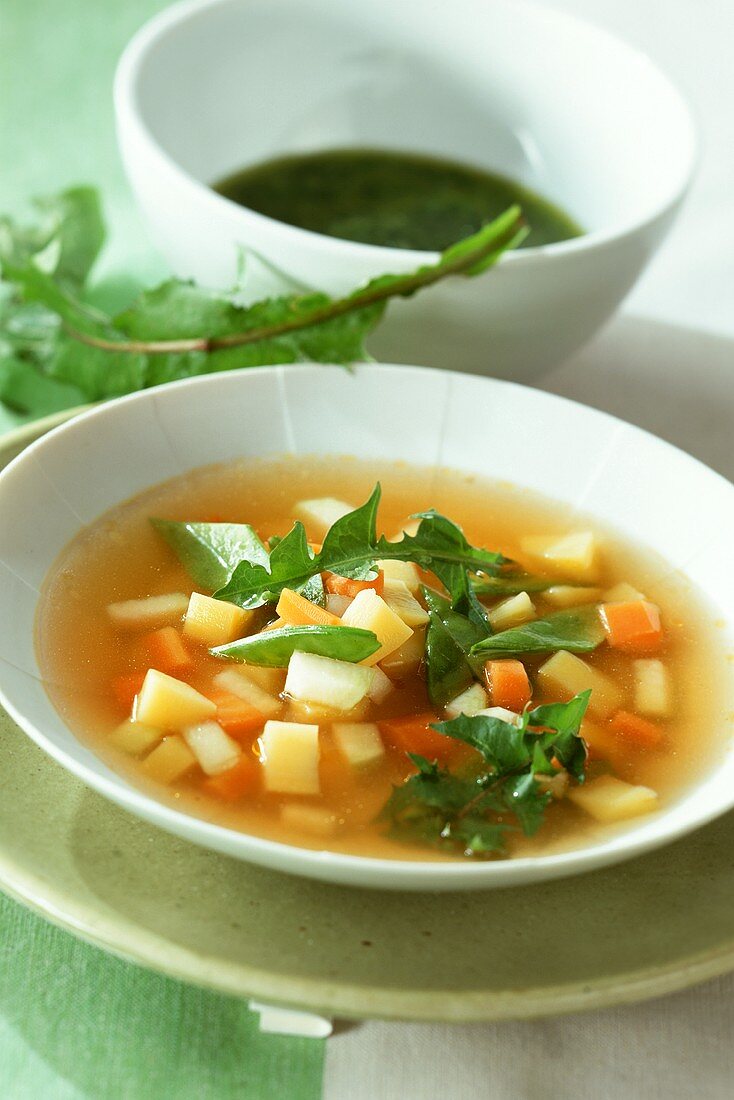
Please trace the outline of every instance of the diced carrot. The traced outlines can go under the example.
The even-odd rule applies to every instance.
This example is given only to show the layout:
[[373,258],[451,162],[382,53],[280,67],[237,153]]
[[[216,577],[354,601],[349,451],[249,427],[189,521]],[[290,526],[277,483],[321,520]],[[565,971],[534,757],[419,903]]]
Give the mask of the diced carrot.
[[283,588],[276,609],[278,616],[290,625],[341,625],[341,619],[306,599],[291,589]]
[[663,637],[659,610],[657,606],[645,600],[635,600],[623,602],[603,604],[600,609],[601,621],[607,633],[609,644],[613,647],[646,654],[656,652],[660,647]]
[[192,668],[194,663],[193,659],[177,631],[174,627],[170,626],[152,632],[144,636],[143,642],[152,665],[160,671],[171,674]]
[[437,759],[444,760],[454,755],[461,746],[459,742],[430,728],[431,724],[442,720],[434,714],[429,712],[416,715],[409,715],[383,720],[378,723],[380,731],[388,744],[402,751],[415,753],[431,760]]
[[141,690],[147,672],[142,672],[116,676],[111,683],[112,691],[117,701],[124,712],[129,715],[132,710],[135,698]]
[[521,712],[530,700],[532,691],[525,668],[521,661],[514,659],[501,659],[486,662],[484,671],[492,705],[502,707],[515,712]]
[[243,754],[233,767],[222,773],[208,778],[201,784],[202,790],[222,800],[232,802],[237,801],[245,795],[250,793],[256,788],[258,781],[258,765],[254,757]]
[[614,733],[636,747],[643,749],[653,749],[659,746],[665,736],[659,725],[630,712],[620,710],[610,719],[610,725]]
[[344,577],[326,570],[322,575],[324,586],[327,592],[351,598],[355,597],[359,592],[368,589],[373,589],[378,595],[382,595],[384,588],[384,571],[379,570],[375,579],[368,581],[362,581]]
[[230,692],[213,690],[206,694],[217,705],[216,721],[227,733],[239,740],[248,738],[261,731],[265,723],[266,719],[262,713],[245,700]]

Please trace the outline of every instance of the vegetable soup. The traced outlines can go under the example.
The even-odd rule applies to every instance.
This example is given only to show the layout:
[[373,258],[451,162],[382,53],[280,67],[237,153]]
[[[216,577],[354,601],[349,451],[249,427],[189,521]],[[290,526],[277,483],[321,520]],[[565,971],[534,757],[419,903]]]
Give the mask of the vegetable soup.
[[660,809],[712,764],[723,716],[726,661],[713,624],[685,579],[660,560],[570,509],[512,486],[457,472],[343,458],[290,457],[206,467],[164,484],[110,511],[78,535],[57,561],[44,587],[37,622],[38,657],[51,699],[70,727],[117,771],[170,804],[227,827],[301,846],[383,857],[418,859],[487,859],[556,852],[582,846]]

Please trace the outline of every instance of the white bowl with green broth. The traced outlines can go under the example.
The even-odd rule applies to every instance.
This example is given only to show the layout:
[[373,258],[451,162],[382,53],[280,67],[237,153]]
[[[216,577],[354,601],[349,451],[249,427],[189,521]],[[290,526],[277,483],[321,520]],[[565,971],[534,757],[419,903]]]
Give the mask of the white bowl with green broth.
[[[503,256],[496,269],[476,281],[455,279],[421,294],[388,317],[370,347],[379,358],[446,366],[454,362],[469,330],[479,353],[462,368],[513,378],[535,377],[584,343],[619,305],[669,230],[691,178],[697,145],[690,112],[674,88],[646,57],[601,30],[560,13],[517,0],[459,0],[452,5],[421,0],[346,5],[335,0],[196,0],[166,9],[135,36],[120,61],[115,88],[119,142],[128,176],[156,241],[175,273],[217,288],[237,282],[243,250],[248,251],[246,293],[251,298],[274,294],[293,284],[341,295],[377,275],[409,271],[436,258],[432,252],[362,243],[298,227],[235,203],[212,190],[225,177],[279,158],[337,150],[375,150],[436,157],[508,178],[559,207],[584,230],[579,236],[521,250]],[[350,217],[335,222],[334,232],[360,233]]]
[[[734,748],[731,743],[732,665],[727,659],[734,633],[734,584],[730,567],[734,487],[683,452],[605,414],[535,390],[435,369],[360,364],[353,374],[328,366],[273,367],[202,377],[138,393],[87,412],[32,445],[0,474],[0,699],[13,718],[50,755],[96,790],[156,826],[234,857],[321,880],[388,889],[459,890],[521,884],[592,870],[655,848],[693,829],[734,806]],[[597,600],[606,607],[654,600],[662,619],[661,648],[625,651],[594,635],[592,649],[562,658],[566,669],[596,668],[583,736],[594,752],[585,783],[564,787],[568,801],[547,802],[538,834],[525,839],[517,825],[506,837],[505,855],[479,859],[451,848],[453,833],[411,832],[416,815],[380,808],[414,771],[405,750],[442,758],[452,775],[469,778],[467,759],[442,756],[457,735],[400,723],[424,702],[420,671],[396,672],[394,652],[380,660],[380,670],[394,686],[374,712],[343,713],[338,732],[324,712],[303,711],[302,692],[287,680],[283,697],[259,679],[259,729],[264,721],[263,691],[274,721],[305,725],[320,747],[319,788],[285,793],[268,779],[261,793],[240,789],[234,802],[210,801],[228,795],[232,769],[269,767],[278,754],[237,758],[215,773],[203,767],[162,778],[160,746],[191,747],[190,732],[164,734],[151,713],[126,721],[131,703],[120,698],[143,668],[156,667],[160,685],[161,644],[197,650],[176,606],[176,624],[131,623],[129,599],[169,596],[185,604],[193,583],[149,519],[256,524],[263,537],[288,530],[296,501],[315,494],[361,505],[378,475],[384,484],[378,525],[393,540],[411,510],[430,506],[461,523],[477,554],[501,550],[553,583],[529,588],[536,615],[525,631],[566,603],[572,578],[598,627]],[[194,664],[173,676],[216,707],[216,722],[231,730],[231,675],[253,674],[200,648]],[[527,656],[534,705],[561,698],[557,655]],[[379,758],[343,761],[344,723],[377,726]],[[635,797],[635,816],[604,825],[589,810],[588,794],[604,797]],[[588,535],[558,558],[558,540],[590,531],[599,558],[587,561]],[[533,719],[536,737],[556,736],[559,719],[546,712]],[[552,775],[575,766],[560,742],[553,740]],[[482,595],[492,611],[495,649],[501,632],[495,596]],[[664,707],[650,664],[665,672]],[[638,595],[607,591],[621,582],[636,587]],[[360,769],[335,790],[333,776]],[[353,661],[356,675],[376,666]],[[227,687],[203,679],[228,676]],[[142,706],[141,680],[133,689]]]

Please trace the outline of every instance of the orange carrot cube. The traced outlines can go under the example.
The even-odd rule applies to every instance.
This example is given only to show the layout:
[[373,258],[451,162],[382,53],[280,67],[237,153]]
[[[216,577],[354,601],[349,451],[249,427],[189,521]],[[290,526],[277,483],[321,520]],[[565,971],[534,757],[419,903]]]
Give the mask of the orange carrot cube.
[[357,580],[340,576],[337,574],[326,571],[322,574],[324,586],[327,592],[337,595],[353,598],[361,591],[372,588],[378,595],[382,595],[384,588],[384,574],[381,569],[373,580]]
[[295,591],[285,588],[281,592],[276,609],[278,615],[287,625],[342,625],[341,620],[331,613],[306,599]]
[[377,724],[387,744],[404,752],[410,752],[423,756],[429,760],[445,760],[454,755],[461,746],[459,742],[431,728],[431,724],[441,721],[434,713],[428,712],[416,715],[408,715],[381,721]]
[[146,673],[144,671],[115,677],[111,683],[112,692],[123,711],[127,714],[131,713],[136,696],[140,693]]
[[624,602],[603,604],[600,609],[601,620],[607,635],[610,646],[638,653],[654,653],[659,649],[663,638],[659,608],[655,605],[643,599]]
[[169,626],[152,632],[146,635],[143,640],[147,653],[152,665],[159,670],[171,674],[192,668],[195,663],[175,627]]
[[226,771],[206,779],[201,785],[202,789],[207,793],[224,801],[231,802],[237,801],[257,788],[258,782],[258,765],[254,757],[243,754],[235,765]]
[[644,749],[653,749],[659,747],[664,737],[664,733],[659,725],[630,712],[618,710],[610,721],[610,725],[615,734],[637,748]]
[[522,712],[532,696],[532,689],[524,666],[521,661],[514,659],[500,659],[486,662],[484,671],[492,705],[505,708],[518,713]]
[[251,738],[261,732],[266,720],[265,716],[251,704],[233,693],[225,691],[209,691],[208,696],[217,705],[216,721],[228,734],[239,740]]

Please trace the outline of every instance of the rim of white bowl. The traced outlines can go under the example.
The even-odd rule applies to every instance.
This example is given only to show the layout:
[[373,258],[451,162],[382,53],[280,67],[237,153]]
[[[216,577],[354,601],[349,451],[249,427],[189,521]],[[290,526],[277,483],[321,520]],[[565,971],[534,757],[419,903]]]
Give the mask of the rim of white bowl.
[[[186,171],[157,141],[144,119],[139,105],[137,83],[149,51],[172,28],[198,16],[203,11],[232,4],[238,0],[179,0],[146,22],[132,37],[119,59],[113,82],[113,99],[118,123],[131,127],[153,157],[177,176],[181,185],[203,200],[228,211],[233,218],[241,215],[307,241],[317,239],[324,248],[343,255],[351,251],[380,263],[385,271],[390,271],[390,256],[413,262],[418,266],[437,262],[441,252],[394,248],[350,241],[294,226],[240,205],[221,195]],[[698,166],[700,154],[700,135],[693,109],[666,71],[645,52],[597,24],[554,8],[542,8],[528,0],[513,0],[513,5],[540,19],[552,20],[591,35],[634,57],[661,80],[680,113],[682,143],[687,144],[687,155],[682,162],[682,168],[662,196],[647,212],[630,219],[562,241],[503,253],[499,263],[517,265],[537,262],[539,257],[565,256],[591,250],[632,235],[673,209],[686,195]]]
[[[310,878],[369,888],[424,890],[500,888],[525,885],[602,868],[640,855],[672,842],[705,825],[734,807],[734,786],[729,797],[715,805],[700,806],[674,825],[667,820],[686,795],[707,781],[712,771],[708,769],[683,795],[658,812],[603,841],[563,853],[485,862],[387,859],[300,847],[230,829],[172,808],[130,785],[120,774],[111,779],[72,757],[34,724],[8,696],[0,678],[0,702],[16,723],[50,756],[93,789],[124,808],[166,830],[209,848],[270,868]],[[221,380],[252,377],[253,367],[234,371],[198,376],[136,392],[90,408],[41,436],[27,447],[0,472],[0,481],[19,463],[26,461],[59,435],[73,433],[81,423],[115,414],[119,406],[139,404],[184,389],[217,385]],[[618,425],[622,424],[668,453],[682,456],[734,492],[734,484],[696,458],[650,432],[580,402],[506,380],[486,378],[481,381],[494,388],[541,394],[549,404],[570,406],[583,415]],[[433,375],[444,374],[477,382],[475,375],[411,365],[360,363],[360,371]],[[278,373],[322,369],[326,364],[297,364],[254,367],[255,376],[264,371]]]

